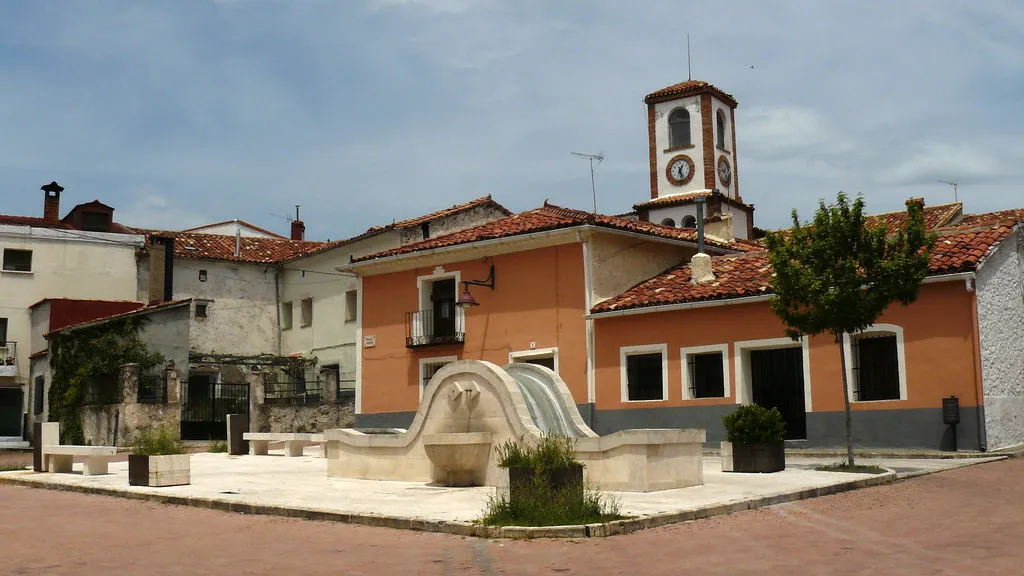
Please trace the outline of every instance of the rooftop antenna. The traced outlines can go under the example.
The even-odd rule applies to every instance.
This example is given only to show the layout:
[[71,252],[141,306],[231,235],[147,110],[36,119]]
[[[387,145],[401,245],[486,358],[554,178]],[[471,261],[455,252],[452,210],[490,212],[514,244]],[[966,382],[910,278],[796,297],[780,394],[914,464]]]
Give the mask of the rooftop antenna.
[[604,159],[603,152],[599,154],[590,154],[571,152],[572,155],[583,158],[588,159],[590,163],[590,168],[592,184],[592,189],[594,208],[594,213],[597,214],[596,187],[594,173],[595,166],[593,161],[597,160],[599,166]]
[[690,36],[691,35],[687,34],[687,60],[688,76],[688,80],[692,80],[691,66],[690,47]]
[[290,222],[294,221],[292,217],[288,215],[282,215],[274,213],[269,213],[269,216],[270,215],[277,218],[283,219],[289,222]]
[[954,181],[938,180],[939,183],[943,183],[951,186],[953,190],[954,194],[954,201],[958,203],[958,182]]
[[300,220],[299,213],[300,205],[295,205],[295,221],[299,221]]

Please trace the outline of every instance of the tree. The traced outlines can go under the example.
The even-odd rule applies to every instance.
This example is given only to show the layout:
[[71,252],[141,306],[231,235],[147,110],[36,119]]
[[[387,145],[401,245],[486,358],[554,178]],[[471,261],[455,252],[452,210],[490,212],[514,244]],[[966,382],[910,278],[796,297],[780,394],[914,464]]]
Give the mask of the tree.
[[872,325],[890,305],[897,301],[905,307],[917,299],[920,285],[927,273],[930,250],[936,239],[925,230],[922,201],[907,201],[907,220],[901,228],[890,230],[883,225],[869,226],[863,213],[864,203],[860,195],[850,204],[846,195],[840,191],[835,204],[828,206],[821,200],[812,224],[801,226],[796,209],[792,212],[793,226],[787,233],[769,233],[765,238],[774,272],[772,310],[785,325],[787,336],[797,340],[803,335],[829,334],[839,346],[845,407],[847,455],[849,467],[854,465],[851,414],[843,335],[857,333]]

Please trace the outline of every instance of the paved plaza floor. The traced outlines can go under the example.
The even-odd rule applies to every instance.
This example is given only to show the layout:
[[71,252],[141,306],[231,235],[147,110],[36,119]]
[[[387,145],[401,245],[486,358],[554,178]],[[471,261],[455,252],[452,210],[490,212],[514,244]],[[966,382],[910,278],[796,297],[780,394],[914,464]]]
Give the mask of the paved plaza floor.
[[[104,493],[154,495],[255,505],[295,511],[297,516],[306,511],[439,522],[469,523],[479,519],[488,499],[495,491],[489,487],[453,488],[417,483],[330,478],[326,474],[326,460],[319,456],[317,447],[309,447],[305,456],[288,458],[273,450],[269,456],[233,456],[215,453],[198,453],[191,456],[191,485],[156,488],[128,486],[126,462],[112,462],[109,475],[83,476],[78,462],[74,474],[55,474],[18,471],[0,473],[0,479],[11,479],[38,484],[100,489]],[[869,474],[852,474],[817,471],[813,468],[827,461],[815,459],[790,459],[787,470],[772,474],[748,474],[722,473],[719,458],[704,457],[704,486],[647,493],[613,492],[624,515],[641,518],[713,507],[831,487],[877,477]],[[901,461],[870,461],[885,467],[906,471],[950,469],[986,461],[982,459],[956,460],[915,460]]]
[[466,576],[571,574],[617,576],[786,574],[792,576],[887,574],[912,575],[1019,575],[1024,564],[1024,505],[1024,457],[937,473],[890,484],[604,538],[577,539],[492,540],[337,523],[232,513],[101,496],[0,485],[0,573],[63,575],[112,574],[158,576],[247,574],[252,576],[305,575],[384,575]]

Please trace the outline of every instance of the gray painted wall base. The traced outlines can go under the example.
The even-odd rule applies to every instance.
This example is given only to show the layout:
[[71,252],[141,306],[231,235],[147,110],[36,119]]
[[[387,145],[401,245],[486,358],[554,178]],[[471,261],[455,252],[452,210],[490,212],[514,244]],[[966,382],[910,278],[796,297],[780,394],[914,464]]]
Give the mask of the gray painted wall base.
[[[952,450],[952,427],[943,424],[941,408],[925,409],[856,411],[852,421],[855,446],[865,448],[897,448],[943,450]],[[721,417],[735,409],[735,405],[607,410],[594,410],[590,404],[577,405],[593,430],[602,436],[626,429],[655,428],[704,428],[707,432],[707,445],[714,447],[726,439]],[[807,414],[807,441],[787,443],[790,447],[823,448],[837,448],[845,446],[845,412],[813,412]],[[408,428],[416,412],[357,414],[355,420],[356,428]],[[958,446],[959,450],[980,450],[978,429],[979,409],[965,407],[960,410],[961,424],[957,426]]]

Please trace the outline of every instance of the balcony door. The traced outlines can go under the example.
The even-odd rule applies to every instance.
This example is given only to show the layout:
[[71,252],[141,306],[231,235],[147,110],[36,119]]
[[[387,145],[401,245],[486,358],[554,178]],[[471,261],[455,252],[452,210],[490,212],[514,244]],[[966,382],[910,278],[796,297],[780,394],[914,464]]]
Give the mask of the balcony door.
[[456,333],[456,282],[454,278],[433,281],[431,295],[433,323],[433,334],[435,338],[454,337]]

